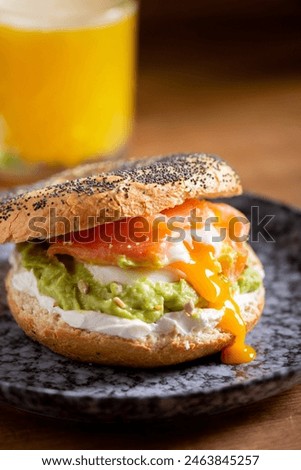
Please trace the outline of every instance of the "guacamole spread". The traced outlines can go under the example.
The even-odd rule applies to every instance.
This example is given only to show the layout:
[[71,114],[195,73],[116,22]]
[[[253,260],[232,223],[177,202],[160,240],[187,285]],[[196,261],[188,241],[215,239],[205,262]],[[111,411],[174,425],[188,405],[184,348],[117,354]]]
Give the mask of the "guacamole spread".
[[[188,302],[192,301],[197,308],[205,308],[209,305],[206,300],[200,297],[194,289],[183,279],[176,282],[152,282],[143,277],[130,284],[121,284],[114,282],[105,285],[96,280],[84,264],[69,256],[48,257],[44,244],[21,243],[17,246],[20,253],[22,266],[28,270],[32,270],[37,280],[38,287],[41,294],[54,298],[58,306],[65,310],[85,310],[98,311],[108,314],[130,319],[139,319],[148,323],[156,322],[163,314],[172,311],[181,311]],[[237,284],[241,292],[250,292],[256,290],[261,282],[260,276],[251,267],[246,269]]]
[[262,280],[260,275],[258,271],[251,267],[246,267],[242,274],[238,280],[237,282],[239,289],[240,293],[247,293],[252,292],[256,290],[261,286]]

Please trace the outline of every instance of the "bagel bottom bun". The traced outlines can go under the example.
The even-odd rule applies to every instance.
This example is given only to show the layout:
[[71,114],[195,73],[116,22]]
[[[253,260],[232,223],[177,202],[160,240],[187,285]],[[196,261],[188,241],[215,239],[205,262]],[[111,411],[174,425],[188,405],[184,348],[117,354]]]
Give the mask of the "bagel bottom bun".
[[[66,323],[58,313],[50,312],[41,306],[38,299],[24,291],[18,290],[13,286],[12,279],[15,272],[14,267],[9,273],[6,280],[9,307],[16,321],[28,336],[46,346],[57,353],[75,360],[117,366],[144,367],[154,367],[170,365],[189,361],[218,352],[231,343],[234,338],[232,334],[219,330],[217,326],[205,329],[196,333],[183,334],[173,331],[167,334],[149,335],[140,339],[126,339],[121,337],[73,327]],[[236,300],[241,308],[241,315],[245,322],[247,331],[251,330],[259,320],[264,304],[264,288],[262,286],[252,293],[239,295]],[[259,259],[253,254],[253,265],[261,266]],[[247,302],[243,301],[243,296],[248,296]]]

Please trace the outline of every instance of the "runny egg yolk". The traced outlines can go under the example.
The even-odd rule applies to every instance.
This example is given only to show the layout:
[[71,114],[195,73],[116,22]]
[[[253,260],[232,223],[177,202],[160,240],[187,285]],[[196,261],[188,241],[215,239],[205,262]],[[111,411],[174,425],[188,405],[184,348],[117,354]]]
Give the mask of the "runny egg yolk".
[[192,248],[188,243],[185,247],[189,250],[192,263],[186,263],[181,261],[173,263],[172,267],[178,269],[186,274],[187,279],[199,294],[209,302],[209,307],[219,310],[223,308],[224,312],[218,327],[223,330],[231,333],[234,337],[232,344],[224,348],[222,352],[222,361],[227,364],[238,364],[250,362],[256,357],[256,353],[253,348],[245,344],[246,330],[245,324],[241,316],[239,307],[233,298],[229,281],[225,278],[219,275],[219,267],[213,255],[214,249],[212,246],[194,242]]

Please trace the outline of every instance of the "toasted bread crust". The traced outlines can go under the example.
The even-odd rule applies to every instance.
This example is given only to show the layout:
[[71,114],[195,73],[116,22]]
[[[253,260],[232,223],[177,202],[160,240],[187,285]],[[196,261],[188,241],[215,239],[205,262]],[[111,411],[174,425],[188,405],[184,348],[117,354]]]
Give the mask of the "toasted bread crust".
[[[0,243],[11,241],[18,243],[33,238],[45,238],[66,233],[66,224],[57,222],[62,216],[70,222],[69,231],[82,230],[106,221],[105,217],[119,218],[133,216],[148,216],[183,203],[188,198],[200,197],[213,198],[240,194],[242,190],[238,175],[227,163],[212,154],[194,154],[181,154],[157,157],[135,161],[124,161],[114,162],[103,162],[85,165],[63,173],[43,182],[43,188],[38,185],[21,189],[0,199]],[[37,226],[42,227],[43,231],[36,230]],[[75,178],[64,181],[68,177]]]
[[[28,336],[46,346],[55,352],[75,360],[110,365],[148,368],[152,367],[165,366],[189,361],[218,352],[233,341],[233,337],[230,333],[221,331],[216,327],[197,335],[186,335],[174,334],[162,335],[158,338],[149,337],[141,340],[132,340],[84,330],[72,327],[63,321],[59,314],[53,314],[40,307],[37,299],[25,293],[15,290],[11,283],[12,269],[6,280],[6,286],[8,294],[8,302],[12,313],[16,321]],[[247,330],[251,330],[259,320],[264,304],[264,291],[263,287],[254,293],[250,302],[241,312],[246,324]]]

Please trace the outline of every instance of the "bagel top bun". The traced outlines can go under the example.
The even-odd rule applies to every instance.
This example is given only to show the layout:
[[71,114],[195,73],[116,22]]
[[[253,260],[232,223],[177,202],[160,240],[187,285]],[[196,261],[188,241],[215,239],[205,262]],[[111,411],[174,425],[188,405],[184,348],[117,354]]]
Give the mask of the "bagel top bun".
[[162,156],[139,160],[106,161],[82,165],[73,170],[67,170],[38,184],[21,188],[0,198],[0,243],[11,242],[19,243],[38,237],[30,221],[34,221],[34,227],[43,226],[43,238],[48,238],[66,233],[66,225],[58,222],[59,218],[65,217],[72,223],[70,231],[83,230],[105,222],[108,215],[112,221],[123,217],[140,216],[148,216],[183,203],[186,199],[199,197],[210,198],[241,195],[242,189],[238,175],[227,163],[214,155],[201,153],[181,154]]

